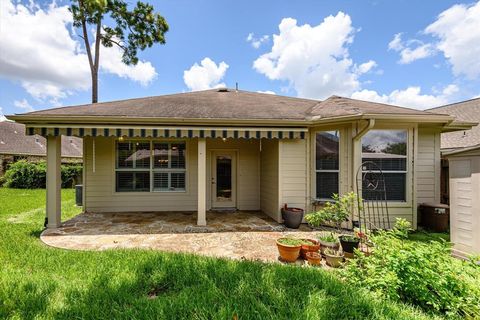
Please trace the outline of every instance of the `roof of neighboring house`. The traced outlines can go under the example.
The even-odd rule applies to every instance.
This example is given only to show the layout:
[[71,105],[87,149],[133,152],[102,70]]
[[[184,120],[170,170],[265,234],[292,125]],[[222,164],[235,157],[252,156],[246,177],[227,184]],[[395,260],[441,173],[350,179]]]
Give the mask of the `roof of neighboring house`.
[[[46,138],[37,135],[31,136],[27,136],[25,133],[25,125],[9,121],[0,121],[0,154],[19,155],[25,155],[46,156]],[[62,157],[82,157],[83,142],[81,138],[62,136],[62,151],[61,153]]]
[[[462,102],[446,105],[428,110],[437,113],[449,114],[456,117],[458,120],[468,122],[480,122],[480,97]],[[465,148],[469,148],[480,145],[480,126],[476,126],[471,129],[462,131],[443,133],[441,137],[441,148],[444,149],[449,150]]]
[[108,102],[56,108],[17,115],[8,118],[23,122],[34,121],[44,121],[48,119],[72,121],[71,118],[80,118],[86,121],[98,122],[102,119],[121,121],[136,119],[139,123],[143,119],[171,119],[181,121],[192,120],[216,120],[221,121],[227,119],[234,121],[247,120],[268,121],[290,121],[303,122],[336,119],[344,117],[360,117],[369,115],[400,116],[428,121],[450,122],[454,119],[444,115],[440,115],[430,112],[371,102],[357,100],[333,96],[323,101],[298,98],[230,89],[216,89],[209,90]]

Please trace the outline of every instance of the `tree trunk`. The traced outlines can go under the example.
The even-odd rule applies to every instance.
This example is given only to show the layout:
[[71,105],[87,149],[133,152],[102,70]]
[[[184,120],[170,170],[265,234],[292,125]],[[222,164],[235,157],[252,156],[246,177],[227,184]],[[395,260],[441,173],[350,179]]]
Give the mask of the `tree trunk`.
[[92,76],[91,74],[92,84],[92,103],[97,103],[98,101],[98,70],[92,70]]
[[97,103],[98,101],[98,76],[100,52],[101,32],[101,18],[99,18],[97,22],[95,48],[94,62],[92,72],[92,103]]

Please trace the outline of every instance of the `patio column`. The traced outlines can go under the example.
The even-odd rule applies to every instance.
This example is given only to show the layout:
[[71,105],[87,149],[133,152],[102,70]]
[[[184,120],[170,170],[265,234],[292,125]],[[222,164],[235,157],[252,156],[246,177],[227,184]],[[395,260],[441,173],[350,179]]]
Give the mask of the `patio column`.
[[47,228],[56,228],[60,226],[61,222],[61,149],[61,136],[47,136],[47,165],[46,188],[47,198],[46,203],[47,220],[48,218]]
[[198,141],[198,200],[197,211],[198,209],[197,216],[197,225],[206,226],[206,142],[205,138],[199,138]]

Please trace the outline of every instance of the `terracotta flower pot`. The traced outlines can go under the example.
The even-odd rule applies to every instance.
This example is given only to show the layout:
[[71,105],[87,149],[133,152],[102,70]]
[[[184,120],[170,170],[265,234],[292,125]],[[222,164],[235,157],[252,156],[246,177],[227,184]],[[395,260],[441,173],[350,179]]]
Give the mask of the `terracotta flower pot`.
[[297,245],[298,246],[286,245],[279,242],[281,238],[276,241],[276,242],[279,253],[282,260],[288,262],[295,262],[298,258],[300,256],[301,244]]
[[309,264],[313,266],[320,265],[321,259],[321,255],[317,252],[307,252],[306,255],[307,260]]
[[317,240],[309,239],[301,239],[313,243],[312,245],[304,244],[302,244],[301,249],[301,255],[303,259],[307,259],[306,254],[309,252],[318,252],[320,248],[320,244]]
[[326,254],[325,253],[325,257],[327,265],[332,266],[330,267],[336,268],[340,267],[342,262],[343,262],[344,258],[343,256],[337,256]]

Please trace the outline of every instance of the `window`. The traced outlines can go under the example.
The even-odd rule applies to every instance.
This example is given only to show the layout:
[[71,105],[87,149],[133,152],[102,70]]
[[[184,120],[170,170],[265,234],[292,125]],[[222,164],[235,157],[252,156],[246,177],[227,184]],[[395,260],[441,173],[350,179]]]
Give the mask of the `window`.
[[[393,201],[406,201],[406,185],[407,163],[407,130],[371,130],[362,139],[362,163],[367,162],[362,169],[368,171],[363,182],[362,195],[365,200],[379,200],[384,198],[383,187],[386,191],[386,200]],[[381,179],[378,179],[380,170],[383,174],[384,185]],[[368,187],[373,185],[377,188]],[[368,182],[376,181],[374,184]]]
[[139,192],[162,191],[184,191],[186,170],[185,163],[185,143],[181,142],[166,142],[134,141],[118,141],[116,145],[116,192]]
[[333,194],[339,192],[339,131],[325,131],[316,133],[316,199],[331,199]]

